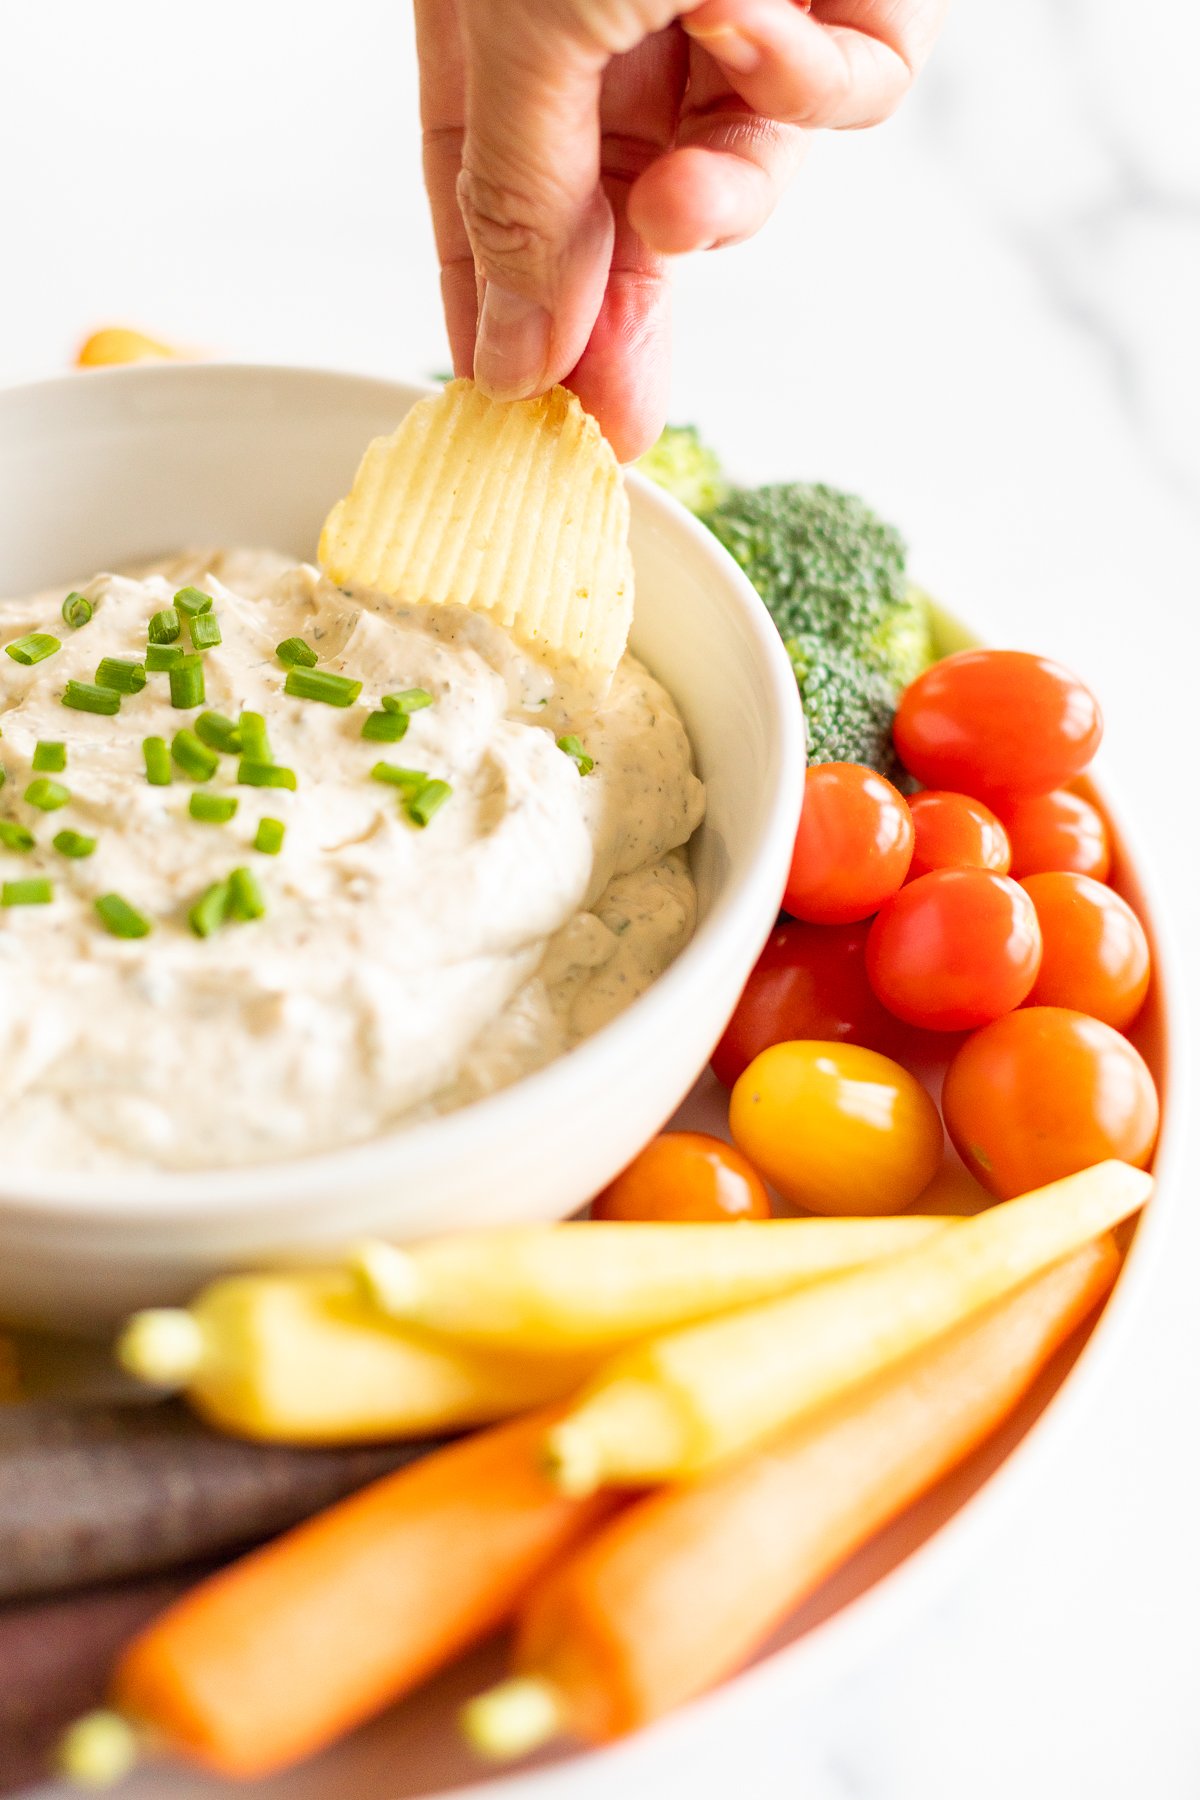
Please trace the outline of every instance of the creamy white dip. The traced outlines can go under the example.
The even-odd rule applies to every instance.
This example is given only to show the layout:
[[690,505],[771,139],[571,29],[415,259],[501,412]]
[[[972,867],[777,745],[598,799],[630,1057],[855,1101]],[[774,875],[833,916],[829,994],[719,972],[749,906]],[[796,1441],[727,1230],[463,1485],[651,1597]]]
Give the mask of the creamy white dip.
[[[102,574],[80,589],[95,607],[91,621],[73,632],[60,618],[64,590],[0,604],[1,641],[51,631],[63,648],[30,668],[0,655],[0,815],[33,831],[37,847],[26,855],[0,845],[2,880],[51,879],[52,903],[0,907],[0,1110],[7,1167],[200,1169],[291,1157],[346,1144],[493,1092],[568,1050],[628,1005],[674,958],[694,931],[695,895],[684,849],[704,810],[685,732],[668,694],[627,654],[606,701],[592,712],[556,692],[552,675],[489,622],[457,608],[412,608],[376,595],[351,596],[273,552],[229,551],[171,559],[133,576]],[[198,711],[172,708],[166,674],[156,674],[110,718],[68,709],[60,701],[68,679],[92,681],[101,657],[142,658],[149,618],[188,583],[212,595],[223,643],[205,653],[206,708],[236,720],[243,708],[266,715],[274,762],[296,770],[296,792],[237,785],[237,756],[222,755],[216,777],[198,786],[176,765],[170,787],[147,783],[142,742],[194,724]],[[275,645],[292,634],[312,643],[322,668],[363,681],[362,697],[347,709],[287,696]],[[186,917],[200,893],[239,866],[251,867],[266,899],[266,916],[196,937]],[[409,823],[395,789],[370,778],[380,760],[422,770],[451,784],[451,796],[424,830]],[[363,741],[362,723],[384,694],[412,687],[433,695],[399,744]],[[24,800],[38,740],[66,743],[68,804],[46,814]],[[109,935],[95,912],[95,898],[115,891],[154,923],[150,936],[132,941]],[[194,792],[237,796],[237,816],[223,825],[194,821],[187,808]],[[277,857],[254,851],[255,830],[264,816],[284,822],[287,837]],[[97,839],[94,855],[74,860],[51,847],[63,828]],[[575,732],[596,764],[585,778],[555,741]]]

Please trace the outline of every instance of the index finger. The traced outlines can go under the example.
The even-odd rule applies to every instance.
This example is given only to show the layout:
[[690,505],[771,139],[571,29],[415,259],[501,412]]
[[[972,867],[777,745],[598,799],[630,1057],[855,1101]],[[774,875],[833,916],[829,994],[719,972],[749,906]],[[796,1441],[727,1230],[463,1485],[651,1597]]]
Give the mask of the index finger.
[[471,375],[478,309],[474,260],[456,194],[465,124],[465,68],[456,0],[415,0],[415,21],[419,68],[423,168],[441,274],[442,298],[455,375]]

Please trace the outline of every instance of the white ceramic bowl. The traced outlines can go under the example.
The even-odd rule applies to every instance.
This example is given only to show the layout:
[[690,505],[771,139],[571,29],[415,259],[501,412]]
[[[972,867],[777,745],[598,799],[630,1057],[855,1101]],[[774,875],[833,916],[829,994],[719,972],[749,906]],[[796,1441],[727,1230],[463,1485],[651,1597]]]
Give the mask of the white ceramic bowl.
[[[213,1272],[273,1259],[317,1257],[366,1232],[405,1238],[467,1226],[564,1217],[603,1186],[671,1114],[703,1066],[776,915],[803,789],[803,728],[794,681],[778,639],[751,587],[712,536],[651,485],[630,478],[637,591],[633,646],[676,698],[708,790],[708,818],[692,847],[702,915],[695,939],[653,989],[593,1039],[540,1073],[464,1111],[342,1151],[253,1169],[108,1180],[48,1173],[17,1181],[0,1172],[0,1318],[76,1330],[105,1328],[133,1306],[182,1298]],[[310,560],[327,507],[347,488],[367,440],[393,427],[422,389],[342,374],[272,367],[167,364],[91,373],[0,391],[0,595],[14,595],[187,544],[245,543],[272,546]]]

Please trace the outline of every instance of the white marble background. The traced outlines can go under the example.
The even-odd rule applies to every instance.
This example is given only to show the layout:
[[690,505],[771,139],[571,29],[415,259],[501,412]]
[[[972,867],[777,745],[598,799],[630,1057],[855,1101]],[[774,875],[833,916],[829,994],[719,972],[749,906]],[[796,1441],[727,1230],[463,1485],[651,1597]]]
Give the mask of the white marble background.
[[[915,98],[889,127],[821,142],[775,223],[755,244],[679,268],[676,415],[695,418],[748,476],[808,474],[855,486],[908,530],[916,572],[990,637],[1061,654],[1096,684],[1109,712],[1107,771],[1138,827],[1185,950],[1196,915],[1195,657],[1200,648],[1200,27],[1187,0],[1145,7],[1109,0],[961,0]],[[57,368],[91,325],[116,320],[239,355],[422,374],[444,363],[430,243],[417,176],[413,61],[403,0],[210,0],[201,8],[143,0],[7,2],[0,9],[0,380]],[[1175,1246],[1098,1405],[1070,1428],[966,1575],[861,1666],[831,1673],[819,1696],[784,1707],[778,1693],[698,1712],[664,1758],[621,1757],[620,1785],[633,1794],[804,1796],[804,1800],[1193,1800],[1200,1792],[1200,1608],[1196,1199],[1185,1194]],[[580,1775],[580,1800],[605,1788]]]

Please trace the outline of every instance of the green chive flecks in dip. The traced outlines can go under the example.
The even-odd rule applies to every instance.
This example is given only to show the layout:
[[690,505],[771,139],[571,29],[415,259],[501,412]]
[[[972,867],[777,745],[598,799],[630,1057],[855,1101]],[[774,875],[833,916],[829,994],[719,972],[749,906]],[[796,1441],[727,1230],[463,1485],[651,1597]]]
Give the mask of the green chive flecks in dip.
[[239,762],[237,777],[238,784],[266,788],[296,789],[297,783],[295,772],[291,768],[267,763],[258,763],[243,755]]
[[423,828],[428,825],[436,813],[451,796],[452,790],[449,784],[443,780],[435,779],[428,782],[411,798],[405,802],[405,812],[413,824]]
[[119,894],[109,893],[96,899],[94,905],[99,918],[111,935],[126,939],[139,939],[148,935],[152,929],[151,922]]
[[175,732],[171,746],[172,759],[190,778],[198,782],[206,782],[215,774],[219,761],[217,754],[202,743],[194,731],[185,728]]
[[111,716],[119,712],[122,699],[121,693],[113,689],[72,679],[68,681],[66,689],[62,697],[62,704],[71,709],[99,715]]
[[362,738],[368,741],[394,743],[401,741],[407,732],[409,720],[407,713],[380,711],[370,713],[364,721],[361,734]]
[[194,650],[198,652],[217,647],[222,643],[222,634],[216,613],[212,611],[189,617],[189,630]]
[[24,826],[10,820],[0,820],[0,845],[9,850],[21,854],[27,853],[33,849],[36,841],[32,832]]
[[230,916],[245,922],[254,921],[266,913],[266,902],[256,878],[249,868],[239,867],[232,872],[229,880],[230,896],[228,909]]
[[594,769],[594,760],[585,750],[579,737],[573,734],[561,737],[556,740],[557,747],[575,761],[579,774],[584,777]]
[[52,839],[54,848],[61,854],[76,859],[84,859],[92,855],[96,848],[97,839],[65,828]]
[[422,688],[413,688],[381,696],[381,705],[383,710],[389,713],[407,715],[432,705],[434,697]]
[[64,785],[47,777],[37,777],[26,788],[24,796],[27,803],[45,812],[58,810],[70,802],[70,790]]
[[164,786],[170,785],[172,780],[170,751],[164,739],[160,737],[148,737],[143,742],[143,752],[145,763],[147,782],[152,785]]
[[318,660],[317,651],[302,638],[293,636],[282,641],[276,647],[276,656],[283,665],[288,668],[297,667],[314,668]]
[[178,644],[161,644],[151,642],[147,647],[144,661],[144,665],[148,673],[159,673],[168,672],[178,667],[186,653]]
[[85,596],[73,590],[65,598],[61,609],[64,622],[73,630],[77,630],[90,621],[94,610],[91,602]]
[[371,772],[371,779],[394,786],[401,790],[401,799],[410,798],[416,794],[428,783],[430,778],[426,771],[407,768],[381,761],[375,764]]
[[5,646],[6,653],[13,660],[25,666],[32,666],[55,654],[62,647],[59,639],[48,633],[31,633],[17,639]]
[[200,713],[194,723],[195,734],[209,747],[220,752],[232,755],[241,753],[242,747],[242,735],[240,727],[231,720],[216,712],[208,711]]
[[182,656],[168,672],[171,703],[175,709],[188,709],[202,705],[205,699],[205,687],[202,656],[194,652]]
[[0,889],[0,905],[8,907],[49,904],[53,898],[53,883],[47,878],[31,878],[21,880],[5,881]]
[[210,885],[188,911],[188,922],[195,935],[203,938],[211,935],[225,922],[230,898],[230,882],[225,880]]
[[313,700],[340,707],[347,707],[356,701],[362,690],[363,682],[326,671],[292,668],[286,678],[284,690],[289,696]]
[[261,764],[271,764],[272,758],[265,718],[261,714],[251,711],[241,711],[238,723],[243,756],[251,762]]
[[67,764],[67,751],[65,743],[59,741],[39,740],[35,746],[32,759],[32,768],[35,772],[51,774],[64,772]]
[[194,820],[207,823],[225,823],[235,817],[239,803],[237,796],[207,794],[197,792],[190,795],[188,812]]
[[212,597],[193,586],[187,586],[175,594],[174,603],[176,609],[190,618],[209,611],[213,604]]
[[112,689],[123,695],[131,695],[141,692],[146,686],[147,672],[144,664],[131,660],[106,657],[98,664],[95,674],[95,684],[99,687]]
[[149,620],[148,633],[149,644],[160,646],[174,644],[180,636],[181,624],[178,611],[172,607],[157,611]]
[[285,835],[285,826],[282,821],[265,816],[259,823],[254,841],[254,848],[262,854],[278,855],[282,848]]

